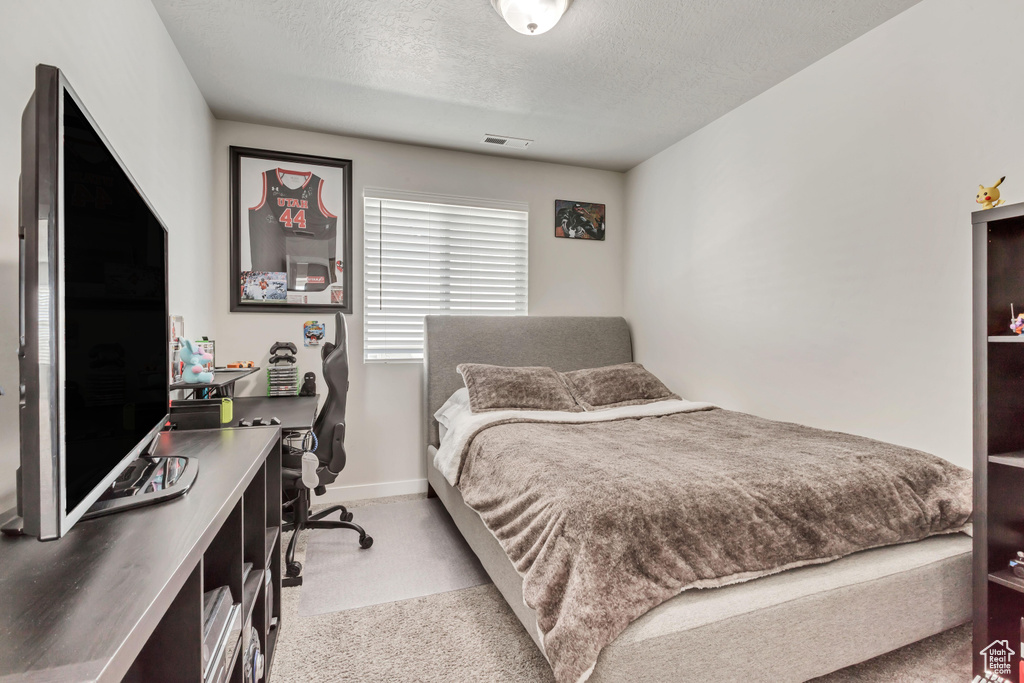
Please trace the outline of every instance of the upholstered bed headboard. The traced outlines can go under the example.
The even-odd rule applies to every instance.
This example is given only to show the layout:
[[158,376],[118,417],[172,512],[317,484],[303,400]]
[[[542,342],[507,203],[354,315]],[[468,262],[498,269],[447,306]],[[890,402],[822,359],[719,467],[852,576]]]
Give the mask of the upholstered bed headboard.
[[508,366],[549,366],[560,372],[622,363],[632,361],[632,347],[628,325],[622,317],[511,317],[427,315],[425,319],[424,364],[424,398],[428,445],[439,446],[438,425],[433,415],[453,393],[464,385],[455,368],[459,363],[480,363]]

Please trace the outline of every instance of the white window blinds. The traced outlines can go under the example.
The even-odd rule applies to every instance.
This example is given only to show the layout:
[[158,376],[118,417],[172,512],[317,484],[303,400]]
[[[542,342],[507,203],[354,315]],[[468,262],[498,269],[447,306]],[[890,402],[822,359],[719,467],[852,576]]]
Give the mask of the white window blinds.
[[527,311],[528,243],[528,211],[526,205],[368,190],[364,198],[364,361],[420,360],[423,356],[423,315],[430,314],[489,315],[525,315]]

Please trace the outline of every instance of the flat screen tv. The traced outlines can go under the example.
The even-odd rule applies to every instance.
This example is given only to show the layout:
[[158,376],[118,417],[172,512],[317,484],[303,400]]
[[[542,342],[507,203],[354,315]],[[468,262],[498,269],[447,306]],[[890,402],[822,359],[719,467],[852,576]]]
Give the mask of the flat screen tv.
[[58,69],[40,64],[36,72],[36,89],[23,115],[20,241],[20,289],[21,463],[18,490],[22,532],[46,540],[62,537],[132,462],[146,451],[168,419],[169,391],[167,272],[167,230],[139,187]]

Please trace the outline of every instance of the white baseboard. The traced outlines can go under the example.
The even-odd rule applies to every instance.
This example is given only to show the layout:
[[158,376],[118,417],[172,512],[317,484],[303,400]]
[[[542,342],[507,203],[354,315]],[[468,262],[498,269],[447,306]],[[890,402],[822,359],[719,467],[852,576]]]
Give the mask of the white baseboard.
[[425,493],[427,489],[427,479],[415,479],[411,480],[378,483],[372,484],[328,487],[324,496],[313,496],[312,504],[337,504],[355,500],[379,498],[402,495]]

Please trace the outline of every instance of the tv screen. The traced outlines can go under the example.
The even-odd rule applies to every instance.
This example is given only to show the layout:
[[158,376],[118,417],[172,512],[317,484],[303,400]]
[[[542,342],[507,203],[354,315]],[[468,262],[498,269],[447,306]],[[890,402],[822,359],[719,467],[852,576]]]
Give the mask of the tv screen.
[[64,236],[65,422],[65,513],[72,512],[167,414],[169,365],[165,295],[166,276],[164,230],[132,182],[68,91],[63,91]]
[[166,228],[58,68],[40,64],[36,70],[36,87],[22,118],[22,164],[19,225],[20,247],[20,436],[21,460],[18,475],[18,506],[21,522],[5,525],[4,533],[24,533],[45,540],[60,538],[83,516],[133,460],[145,454],[168,416],[169,383]]

